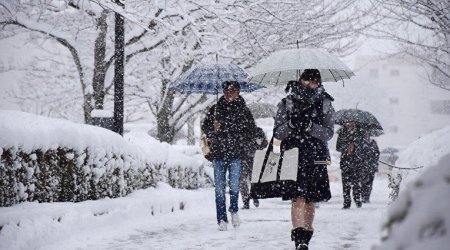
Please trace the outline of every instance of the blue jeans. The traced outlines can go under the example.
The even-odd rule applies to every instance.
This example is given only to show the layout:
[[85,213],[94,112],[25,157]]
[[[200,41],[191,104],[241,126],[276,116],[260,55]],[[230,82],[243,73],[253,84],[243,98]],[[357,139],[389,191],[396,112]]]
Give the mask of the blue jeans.
[[229,210],[232,214],[238,211],[239,185],[240,178],[242,166],[241,160],[237,159],[227,160],[219,160],[215,159],[213,162],[214,169],[215,191],[215,201],[216,205],[217,219],[218,223],[222,220],[228,222],[227,216],[225,191],[226,185],[226,175],[227,169],[229,174],[229,182],[230,204]]

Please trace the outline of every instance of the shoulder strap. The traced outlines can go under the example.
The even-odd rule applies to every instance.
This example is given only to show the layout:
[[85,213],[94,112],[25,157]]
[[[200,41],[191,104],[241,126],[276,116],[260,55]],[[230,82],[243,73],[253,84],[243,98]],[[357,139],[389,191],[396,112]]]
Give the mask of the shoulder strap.
[[273,149],[273,142],[274,138],[273,135],[270,141],[267,149],[265,155],[263,163],[260,174],[258,179],[258,183],[260,183],[264,172],[266,167],[267,163],[270,153]]

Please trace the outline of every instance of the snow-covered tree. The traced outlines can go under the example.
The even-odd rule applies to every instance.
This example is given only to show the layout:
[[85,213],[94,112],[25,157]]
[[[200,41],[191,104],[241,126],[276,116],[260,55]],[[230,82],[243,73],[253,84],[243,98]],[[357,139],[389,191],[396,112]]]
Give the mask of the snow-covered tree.
[[371,0],[373,7],[373,15],[380,20],[379,24],[373,27],[373,31],[372,35],[379,38],[392,40],[397,44],[401,52],[413,56],[429,68],[429,79],[431,83],[443,89],[450,90],[450,2],[438,0],[418,0],[414,1],[400,0]]
[[[339,55],[349,54],[356,48],[358,33],[372,24],[364,21],[365,11],[352,0],[344,0],[337,3],[331,0],[295,1],[254,0],[238,1],[233,0],[219,1],[200,0],[180,1],[173,0],[161,1],[127,0],[124,9],[107,0],[44,0],[37,2],[30,0],[0,0],[1,23],[3,31],[14,32],[26,30],[35,35],[34,42],[45,43],[56,43],[66,49],[76,71],[81,88],[82,102],[85,122],[90,123],[90,112],[94,109],[102,109],[106,105],[105,98],[112,93],[114,51],[113,40],[113,13],[117,12],[124,16],[126,25],[125,44],[125,81],[126,87],[125,110],[140,110],[145,102],[157,119],[158,129],[158,139],[170,142],[175,134],[191,117],[196,115],[216,98],[202,95],[180,95],[169,91],[169,86],[184,72],[197,64],[214,62],[217,55],[221,63],[234,63],[248,69],[263,57],[276,50],[296,46],[297,41],[300,47],[321,47]],[[66,79],[60,74],[61,87],[65,81],[75,81],[75,79]],[[135,108],[126,107],[135,104]]]

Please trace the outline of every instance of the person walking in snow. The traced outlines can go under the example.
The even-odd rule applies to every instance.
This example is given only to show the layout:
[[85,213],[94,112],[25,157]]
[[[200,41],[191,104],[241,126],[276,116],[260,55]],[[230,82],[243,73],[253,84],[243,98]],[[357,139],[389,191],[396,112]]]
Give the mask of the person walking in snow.
[[291,210],[292,229],[291,238],[295,243],[296,249],[307,250],[310,241],[314,233],[313,222],[315,214],[315,203],[329,200],[331,196],[327,170],[325,162],[329,156],[327,142],[332,138],[334,131],[334,109],[332,105],[333,98],[325,91],[322,85],[320,71],[316,69],[305,69],[301,75],[299,81],[290,81],[286,89],[291,93],[278,104],[278,110],[275,119],[274,142],[281,143],[281,150],[288,150],[296,147],[299,148],[297,181],[294,191],[289,192],[282,198],[286,200],[290,199],[292,203]]
[[[243,167],[240,179],[240,191],[242,200],[244,205],[242,209],[250,209],[250,193],[249,189],[250,181],[252,175],[253,163],[256,150],[261,150],[267,147],[268,143],[267,139],[264,132],[262,128],[256,126],[256,130],[255,137],[246,146],[246,154],[242,162],[243,163]],[[257,198],[253,198],[253,203],[255,207],[259,207],[259,201]]]
[[228,170],[230,205],[228,210],[231,214],[231,220],[233,227],[237,227],[241,224],[238,215],[239,183],[242,169],[242,161],[246,156],[246,150],[242,150],[253,138],[256,129],[256,125],[253,117],[244,100],[240,95],[240,84],[236,81],[225,81],[223,84],[223,96],[219,99],[217,103],[210,108],[201,126],[202,131],[210,142],[211,154],[214,170],[215,192],[215,198],[217,218],[220,232],[227,230],[228,219],[227,215],[225,191],[226,183],[226,174]]
[[380,152],[377,143],[374,139],[370,138],[370,134],[368,132],[366,135],[366,142],[363,149],[363,154],[362,158],[364,162],[362,166],[363,166],[361,180],[361,195],[363,203],[369,203],[372,190],[373,183],[376,171],[378,173],[378,163]]
[[338,130],[338,136],[336,146],[336,150],[341,153],[340,165],[342,178],[343,194],[344,201],[343,204],[343,209],[349,209],[351,205],[351,192],[353,195],[353,199],[358,208],[362,207],[361,191],[362,165],[364,164],[363,153],[365,142],[364,138],[366,133],[356,122],[346,122],[343,127]]

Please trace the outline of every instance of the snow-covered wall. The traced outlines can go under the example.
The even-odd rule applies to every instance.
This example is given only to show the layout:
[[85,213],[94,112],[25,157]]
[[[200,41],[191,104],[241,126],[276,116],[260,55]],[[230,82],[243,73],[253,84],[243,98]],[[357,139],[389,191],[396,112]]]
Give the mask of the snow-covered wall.
[[[127,194],[134,190],[154,186],[157,181],[165,181],[174,187],[183,188],[196,188],[203,185],[210,179],[204,171],[204,161],[199,160],[199,156],[169,157],[170,145],[159,145],[156,140],[151,141],[141,135],[130,135],[124,138],[108,130],[98,127],[74,123],[64,120],[43,117],[27,113],[15,111],[0,111],[0,206],[7,206],[26,201],[78,201],[108,197],[119,197]],[[148,143],[144,145],[145,138]]]

